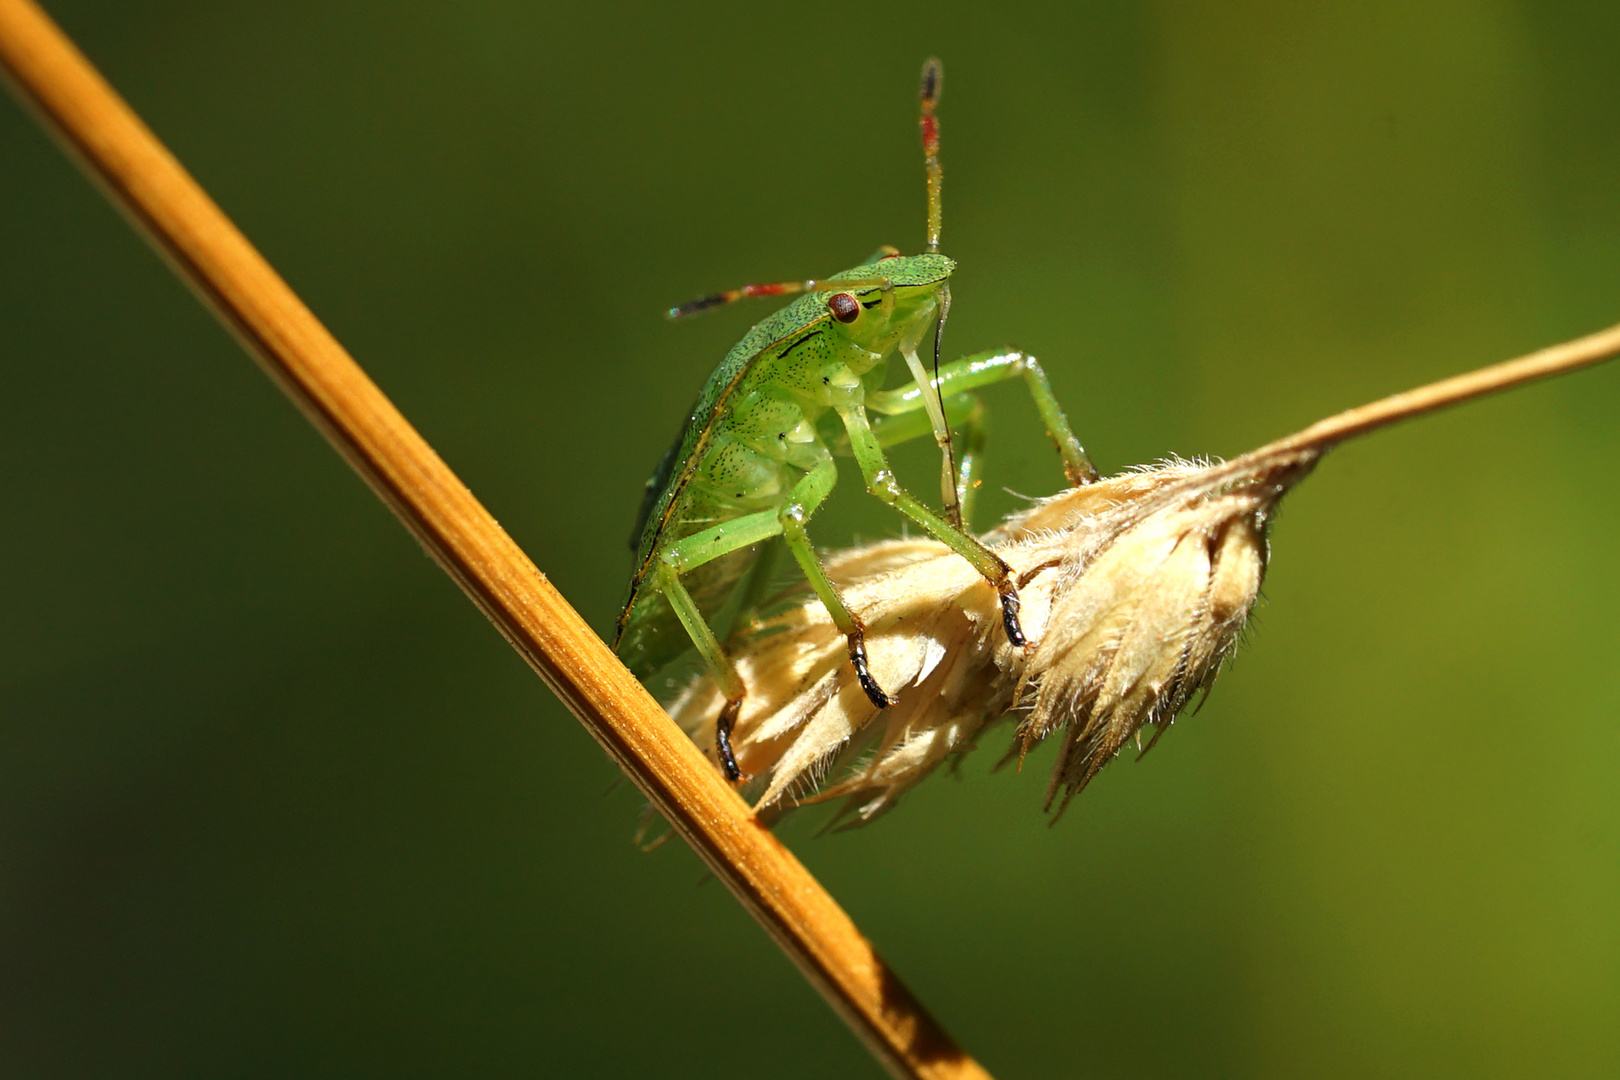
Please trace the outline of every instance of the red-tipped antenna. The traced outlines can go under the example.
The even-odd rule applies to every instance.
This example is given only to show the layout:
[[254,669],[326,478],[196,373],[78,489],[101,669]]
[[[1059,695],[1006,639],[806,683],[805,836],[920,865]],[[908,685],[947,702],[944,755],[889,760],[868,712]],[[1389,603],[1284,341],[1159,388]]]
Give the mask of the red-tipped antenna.
[[817,289],[823,284],[814,280],[806,280],[764,284],[753,284],[704,296],[669,309],[666,316],[672,319],[679,318],[746,298],[800,293]]
[[932,253],[939,251],[942,223],[942,171],[939,161],[939,128],[935,113],[942,86],[942,68],[938,58],[930,58],[923,64],[920,93],[921,111],[920,122],[927,180],[928,217],[926,251]]
[[[939,127],[935,112],[942,91],[942,66],[938,57],[931,57],[923,64],[920,86],[920,127],[924,152],[927,190],[927,236],[925,250],[931,254],[939,251],[942,226],[942,170],[939,159]],[[940,357],[944,330],[950,304],[949,286],[940,286],[933,356],[933,384],[924,392],[933,396],[933,407],[930,411],[935,427],[935,436],[942,452],[942,501],[947,520],[959,528],[963,527],[954,451],[949,423],[944,415],[939,389]]]
[[736,301],[753,297],[795,294],[806,292],[831,292],[878,287],[890,289],[890,283],[887,277],[860,278],[839,276],[832,279],[793,281],[765,284],[753,284],[704,296],[669,309],[665,314],[673,320]]

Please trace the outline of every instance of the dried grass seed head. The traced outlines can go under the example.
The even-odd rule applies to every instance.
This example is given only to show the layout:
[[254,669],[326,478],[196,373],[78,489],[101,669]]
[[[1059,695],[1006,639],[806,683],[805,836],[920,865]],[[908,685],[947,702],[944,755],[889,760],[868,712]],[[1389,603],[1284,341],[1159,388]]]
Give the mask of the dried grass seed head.
[[[1151,725],[1156,739],[1197,692],[1207,689],[1236,646],[1258,594],[1266,562],[1266,530],[1277,499],[1315,464],[1316,451],[1292,452],[1213,465],[1173,462],[1121,475],[1040,501],[985,537],[1018,576],[1029,649],[1013,648],[1000,633],[997,594],[964,561],[933,540],[895,540],[835,553],[827,559],[830,573],[866,626],[871,672],[898,702],[884,711],[871,706],[848,664],[845,641],[819,603],[807,599],[735,635],[729,647],[749,691],[732,738],[740,766],[755,777],[756,809],[769,816],[799,802],[848,797],[842,814],[864,823],[891,808],[903,793],[942,763],[971,749],[985,726],[1020,712],[1013,754],[1020,757],[1039,740],[1062,734],[1046,802],[1065,804],[1126,744]],[[694,680],[671,706],[671,714],[708,747],[723,698],[706,676]],[[830,770],[843,764],[849,772],[834,785],[822,786]]]

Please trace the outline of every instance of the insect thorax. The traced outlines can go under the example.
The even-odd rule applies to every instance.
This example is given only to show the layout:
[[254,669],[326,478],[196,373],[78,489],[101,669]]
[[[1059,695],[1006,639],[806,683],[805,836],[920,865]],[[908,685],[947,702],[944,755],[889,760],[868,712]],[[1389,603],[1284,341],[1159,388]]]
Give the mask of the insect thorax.
[[[931,325],[938,302],[938,282],[885,289],[878,287],[851,289],[863,310],[848,326],[824,317],[761,351],[744,369],[713,411],[708,439],[700,454],[686,500],[695,517],[692,525],[780,505],[798,477],[831,455],[824,438],[829,410],[862,405],[865,390],[882,383],[887,358],[898,347],[913,348]],[[825,303],[825,298],[810,296],[797,303]]]

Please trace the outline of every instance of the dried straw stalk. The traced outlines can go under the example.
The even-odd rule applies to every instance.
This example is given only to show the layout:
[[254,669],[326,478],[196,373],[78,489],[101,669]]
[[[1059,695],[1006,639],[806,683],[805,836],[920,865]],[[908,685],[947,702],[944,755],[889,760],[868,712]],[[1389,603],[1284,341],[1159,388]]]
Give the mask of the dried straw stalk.
[[752,816],[742,802],[254,248],[32,0],[0,0],[0,71],[111,199],[138,227],[467,594],[852,1027],[894,1076],[958,1080],[989,1075],[930,1018],[826,891]]

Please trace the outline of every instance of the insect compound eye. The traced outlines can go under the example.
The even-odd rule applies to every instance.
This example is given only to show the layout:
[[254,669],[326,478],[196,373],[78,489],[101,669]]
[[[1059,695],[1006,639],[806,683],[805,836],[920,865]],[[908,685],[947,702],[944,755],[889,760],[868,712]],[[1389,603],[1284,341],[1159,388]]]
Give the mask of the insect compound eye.
[[854,322],[858,317],[862,310],[860,302],[853,294],[845,292],[833,295],[827,302],[831,314],[838,321],[846,324]]

